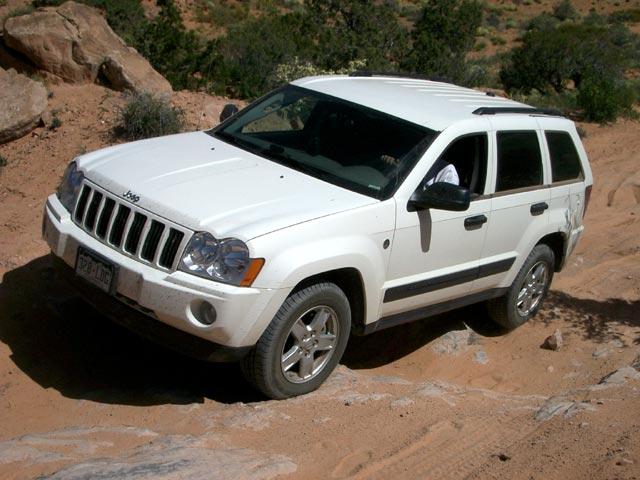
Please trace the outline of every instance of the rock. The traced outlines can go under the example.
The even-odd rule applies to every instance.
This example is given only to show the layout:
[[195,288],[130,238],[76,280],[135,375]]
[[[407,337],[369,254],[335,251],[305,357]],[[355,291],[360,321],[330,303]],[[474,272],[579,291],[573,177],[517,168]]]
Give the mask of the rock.
[[605,358],[609,356],[609,350],[606,348],[592,352],[592,356],[594,359]]
[[366,404],[372,401],[378,401],[390,397],[390,394],[373,393],[365,394],[347,394],[338,398],[345,406],[362,405]]
[[477,334],[467,327],[463,330],[453,330],[444,334],[430,347],[435,351],[442,354],[456,355],[464,351],[468,350],[471,345],[482,344]]
[[7,46],[28,58],[37,68],[52,73],[66,81],[74,83],[94,82],[98,79],[103,80],[114,88],[131,90],[138,93],[146,92],[162,96],[169,96],[172,92],[170,84],[134,49],[130,48],[113,32],[97,9],[70,1],[57,8],[40,9],[31,14],[11,18],[6,21],[4,29],[4,41]]
[[563,338],[562,334],[560,330],[556,330],[553,335],[547,337],[541,346],[541,348],[554,351],[558,351],[562,347],[563,343]]
[[569,418],[579,412],[586,411],[595,411],[594,407],[584,402],[577,402],[569,399],[552,397],[544,403],[540,409],[535,412],[533,418],[537,421],[541,422],[546,421],[555,416],[561,415],[565,418]]
[[489,360],[488,356],[486,352],[482,350],[478,350],[475,354],[473,360],[484,365],[488,364]]
[[624,384],[627,379],[640,379],[640,372],[633,367],[630,366],[621,368],[607,375],[600,380],[598,384],[604,385],[611,384]]
[[178,447],[170,450],[157,452],[141,452],[126,458],[97,458],[63,468],[55,473],[38,477],[43,480],[117,479],[134,478],[140,480],[196,480],[216,478],[233,478],[249,480],[265,480],[296,472],[297,466],[285,456],[264,454],[246,449],[236,448],[216,449],[216,450],[188,447]]
[[37,73],[37,68],[25,57],[17,52],[10,49],[4,44],[4,36],[0,27],[0,66],[6,70],[13,68],[19,72],[28,74],[29,75]]
[[39,124],[40,120],[48,105],[46,90],[43,85],[30,79],[23,75],[19,74],[14,70],[5,70],[0,67],[0,106],[0,144],[20,137],[26,134]]
[[38,476],[42,480],[122,479],[151,480],[185,480],[218,479],[266,480],[294,473],[298,466],[285,456],[229,446],[217,435],[176,435],[162,436],[150,430],[123,426],[91,427],[74,427],[47,433],[28,435],[0,442],[0,464],[23,462],[27,465],[47,465],[46,470],[58,469],[54,473]]

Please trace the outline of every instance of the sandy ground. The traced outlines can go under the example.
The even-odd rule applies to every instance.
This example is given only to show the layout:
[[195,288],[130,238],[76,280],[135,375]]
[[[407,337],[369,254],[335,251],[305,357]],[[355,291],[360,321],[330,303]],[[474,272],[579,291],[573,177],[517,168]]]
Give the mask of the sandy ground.
[[[0,146],[0,155],[9,161],[0,174],[0,479],[140,478],[144,479],[279,478],[433,479],[437,478],[640,479],[640,124],[628,120],[605,126],[582,124],[596,182],[586,219],[586,232],[567,269],[556,276],[550,298],[537,318],[512,333],[499,332],[489,324],[481,305],[351,341],[341,366],[320,391],[287,401],[264,401],[242,381],[237,366],[201,364],[150,344],[102,318],[54,278],[39,231],[45,198],[54,191],[65,166],[75,155],[116,142],[110,133],[122,96],[98,86],[51,86],[51,109],[63,124],[56,131],[40,128],[22,139]],[[187,112],[191,130],[214,125],[225,100],[192,93],[177,93],[174,101]],[[559,352],[540,349],[542,341],[559,329],[564,342]]]

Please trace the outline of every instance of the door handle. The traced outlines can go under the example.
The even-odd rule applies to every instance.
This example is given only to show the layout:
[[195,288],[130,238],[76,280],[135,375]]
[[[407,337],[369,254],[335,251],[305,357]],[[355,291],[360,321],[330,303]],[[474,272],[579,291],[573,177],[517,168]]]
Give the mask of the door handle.
[[540,202],[542,203],[537,203],[532,205],[530,208],[530,213],[535,216],[535,215],[539,215],[543,213],[545,210],[549,208],[548,204],[545,202]]
[[476,215],[478,216],[469,217],[465,219],[464,223],[465,229],[470,230],[481,228],[482,225],[488,221],[487,217],[484,215]]

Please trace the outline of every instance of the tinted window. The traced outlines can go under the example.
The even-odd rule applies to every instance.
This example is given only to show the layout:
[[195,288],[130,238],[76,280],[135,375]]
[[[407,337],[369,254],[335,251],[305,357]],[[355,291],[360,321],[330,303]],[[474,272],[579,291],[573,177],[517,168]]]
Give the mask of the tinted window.
[[543,180],[543,173],[540,148],[536,131],[514,131],[512,132],[497,132],[497,151],[498,157],[496,191],[503,191],[541,185]]
[[582,175],[581,163],[573,141],[570,135],[565,132],[551,132],[549,131],[545,133],[551,159],[552,169],[552,176],[553,182],[558,182],[580,178]]

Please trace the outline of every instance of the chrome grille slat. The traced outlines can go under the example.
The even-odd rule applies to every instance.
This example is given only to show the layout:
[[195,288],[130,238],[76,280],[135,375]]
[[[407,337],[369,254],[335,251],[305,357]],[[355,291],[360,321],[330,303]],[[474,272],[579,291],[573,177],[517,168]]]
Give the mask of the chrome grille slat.
[[127,202],[105,191],[89,182],[85,181],[72,216],[74,223],[90,235],[111,248],[137,260],[163,270],[171,270],[177,267],[179,253],[185,246],[192,232]]

